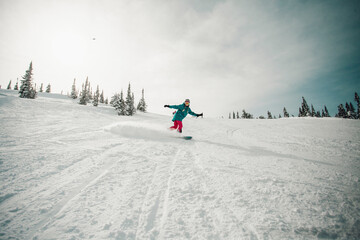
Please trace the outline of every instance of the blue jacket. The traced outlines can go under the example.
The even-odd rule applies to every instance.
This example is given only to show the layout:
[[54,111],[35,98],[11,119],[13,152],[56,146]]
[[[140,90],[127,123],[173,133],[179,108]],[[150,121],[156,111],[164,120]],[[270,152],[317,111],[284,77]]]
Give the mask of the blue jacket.
[[187,116],[188,112],[190,115],[197,116],[197,114],[193,112],[192,111],[189,106],[186,106],[184,102],[183,104],[179,105],[170,105],[169,108],[177,109],[177,111],[174,116],[172,120],[173,121],[181,121]]

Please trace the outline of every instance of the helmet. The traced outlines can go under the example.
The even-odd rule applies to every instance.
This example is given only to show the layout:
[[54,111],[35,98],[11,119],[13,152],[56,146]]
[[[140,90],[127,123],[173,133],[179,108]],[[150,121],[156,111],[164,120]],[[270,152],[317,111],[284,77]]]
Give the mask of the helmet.
[[185,102],[189,102],[190,104],[190,100],[188,99],[186,99]]

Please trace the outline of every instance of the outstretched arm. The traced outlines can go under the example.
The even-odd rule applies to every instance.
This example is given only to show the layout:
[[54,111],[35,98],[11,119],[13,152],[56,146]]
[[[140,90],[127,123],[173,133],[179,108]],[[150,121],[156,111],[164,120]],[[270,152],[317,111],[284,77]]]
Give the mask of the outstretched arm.
[[179,108],[183,105],[164,105],[164,107],[166,107],[174,109],[181,109]]
[[190,108],[189,110],[189,114],[197,117],[202,116],[203,116],[203,113],[199,114],[194,113]]

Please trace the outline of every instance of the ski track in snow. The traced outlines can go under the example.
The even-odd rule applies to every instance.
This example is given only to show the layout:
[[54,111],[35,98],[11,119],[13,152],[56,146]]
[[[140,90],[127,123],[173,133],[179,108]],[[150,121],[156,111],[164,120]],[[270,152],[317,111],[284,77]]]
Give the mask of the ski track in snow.
[[171,165],[171,169],[170,170],[165,192],[164,199],[163,210],[161,219],[160,224],[160,232],[159,237],[160,239],[164,239],[164,225],[166,222],[168,216],[169,200],[169,196],[171,187],[172,179],[174,174],[174,170],[177,162],[179,158],[180,150],[178,150]]
[[0,90],[0,120],[2,127],[0,139],[0,239],[319,239],[360,239],[360,166],[360,130],[359,121],[331,119],[228,120],[187,118],[184,122],[184,134],[194,136],[193,140],[187,142],[166,129],[171,122],[169,117],[152,114],[138,114],[131,118],[117,116],[111,107],[80,106],[64,96],[43,94],[33,101],[18,98],[12,91]]
[[[82,181],[79,185],[79,186],[71,190],[71,191],[67,196],[67,197],[62,200],[54,206],[53,205],[52,211],[48,214],[48,217],[43,218],[43,221],[42,221],[33,228],[36,229],[46,229],[48,224],[49,225],[56,219],[62,218],[62,214],[65,209],[71,205],[71,201],[75,199],[82,193],[90,186],[95,184],[99,179],[109,172],[109,169],[114,165],[110,163],[105,163],[103,167]],[[107,152],[112,150],[118,146],[115,145],[110,148],[105,150],[103,153],[96,157],[98,161],[99,159],[104,157],[101,155],[107,155]],[[45,224],[43,223],[46,222]],[[30,236],[32,235],[31,233]]]

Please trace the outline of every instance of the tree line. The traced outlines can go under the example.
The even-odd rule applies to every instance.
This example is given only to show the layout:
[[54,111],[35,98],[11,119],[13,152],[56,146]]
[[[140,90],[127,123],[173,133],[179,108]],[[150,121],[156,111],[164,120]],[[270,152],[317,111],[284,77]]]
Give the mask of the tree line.
[[[136,109],[135,106],[135,99],[134,94],[131,90],[131,85],[129,82],[128,89],[126,99],[124,99],[124,95],[122,89],[120,94],[116,92],[112,97],[110,101],[110,105],[114,107],[118,114],[124,116],[131,116],[135,114],[137,110],[142,112],[146,112],[147,106],[144,97],[144,89],[142,89],[142,97],[139,102]],[[79,104],[83,105],[87,105],[88,103],[92,103],[96,107],[100,103],[105,104],[109,104],[108,98],[104,99],[104,90],[100,94],[99,85],[97,85],[96,93],[93,93],[90,83],[87,76],[85,83],[82,84],[82,88],[81,92],[77,91],[76,86],[76,79],[74,79],[70,96],[71,98],[76,99],[79,97]]]
[[[129,82],[127,95],[125,101],[123,95],[123,91],[121,91],[121,94],[115,93],[111,99],[110,104],[114,107],[118,114],[118,115],[131,116],[135,114],[137,110],[142,112],[146,112],[147,106],[144,97],[144,89],[142,89],[142,97],[139,102],[136,109],[135,106],[135,101],[134,94],[131,90],[131,85]],[[73,99],[79,98],[79,104],[84,105],[91,103],[96,107],[101,103],[104,104],[108,104],[108,98],[104,99],[104,91],[102,91],[100,95],[99,84],[94,94],[87,76],[85,83],[82,84],[82,90],[79,92],[76,88],[76,78],[73,83],[71,94],[67,95]],[[26,98],[35,99],[37,96],[36,84],[33,84],[33,65],[31,61],[28,69],[25,74],[22,78],[20,89],[17,82],[13,90],[18,90],[21,98]],[[51,87],[50,83],[47,87],[46,92],[49,93],[51,92]],[[42,83],[39,91],[43,93],[43,85]],[[10,81],[7,89],[11,89],[11,79]]]
[[[336,113],[335,117],[340,118],[356,119],[360,119],[360,108],[359,97],[356,91],[354,99],[357,105],[357,111],[354,106],[351,102],[346,102],[345,105],[341,104],[338,107],[338,113]],[[307,102],[303,96],[301,105],[299,109],[298,117],[316,117],[318,118],[331,117],[325,104],[324,108],[319,111],[315,110],[314,105],[313,107],[312,103],[310,108]],[[252,119],[254,118],[252,114],[248,113],[243,109],[241,117],[239,113],[234,111],[229,113],[229,119]],[[285,117],[283,118],[289,118],[290,116],[285,106],[283,109],[283,117],[280,113],[277,118],[276,115],[272,115],[271,111],[267,111],[267,119],[273,119]],[[262,115],[257,118],[262,119],[266,119],[263,115]],[[294,117],[294,115],[291,116]]]
[[[127,94],[125,100],[123,92],[119,93],[115,93],[111,99],[110,103],[115,109],[119,115],[127,116],[131,116],[135,114],[137,110],[144,112],[146,112],[147,105],[144,98],[144,89],[142,89],[142,97],[135,109],[135,101],[134,94],[131,90],[131,86],[129,82]],[[79,97],[79,104],[86,105],[91,102],[94,106],[98,106],[99,102],[104,104],[108,104],[108,99],[104,100],[104,92],[100,93],[98,85],[95,93],[92,93],[92,89],[88,77],[83,85],[82,83],[82,89],[80,93],[76,90],[75,81],[75,78],[70,96],[75,99]],[[17,82],[15,85],[14,90],[18,90],[21,98],[31,98],[33,99],[37,97],[36,83],[33,87],[33,80],[32,76],[33,67],[31,62],[28,69],[22,79],[20,89]],[[353,102],[346,102],[345,106],[341,103],[338,107],[338,113],[336,113],[335,117],[353,119],[360,119],[360,106],[358,93],[356,91],[354,99],[357,105],[357,111],[352,103]],[[316,111],[313,105],[310,108],[303,96],[301,106],[299,109],[298,117],[316,117],[320,118],[327,117],[331,117],[326,106],[320,111]],[[253,114],[247,113],[244,108],[241,117],[239,113],[234,111],[229,113],[229,119],[253,119]],[[267,113],[267,119],[276,119],[277,117],[269,111]],[[283,117],[286,118],[291,117],[284,106],[283,111]],[[45,91],[49,93],[51,92],[51,86],[49,83]],[[43,84],[41,84],[39,92],[43,92]],[[11,79],[7,88],[7,89],[11,89]],[[261,115],[258,119],[265,119],[265,117]],[[279,114],[278,118],[282,118],[281,114]]]

